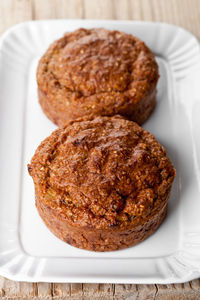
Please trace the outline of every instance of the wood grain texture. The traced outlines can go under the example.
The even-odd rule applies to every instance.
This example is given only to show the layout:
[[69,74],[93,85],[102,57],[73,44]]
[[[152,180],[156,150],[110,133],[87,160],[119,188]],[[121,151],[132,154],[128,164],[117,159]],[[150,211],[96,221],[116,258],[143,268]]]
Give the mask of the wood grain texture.
[[7,29],[13,25],[18,23],[32,19],[32,14],[31,1],[27,0],[0,0],[0,34],[1,34]]
[[[166,22],[182,26],[187,29],[200,38],[200,0],[0,0],[0,34],[4,32],[9,27],[17,23],[33,19],[58,18],[81,18],[104,19],[122,19],[141,20]],[[196,300],[200,299],[200,280],[198,279],[184,284],[162,285],[101,284],[86,284],[76,283],[70,284],[34,283],[16,282],[0,277],[0,299],[82,299],[86,300],[97,299],[104,299],[109,300],[113,299],[140,300],[152,299],[161,300]]]
[[113,11],[113,1],[111,0],[105,0],[101,1],[97,0],[84,0],[83,4],[84,6],[84,18],[93,19],[112,19],[114,18]]

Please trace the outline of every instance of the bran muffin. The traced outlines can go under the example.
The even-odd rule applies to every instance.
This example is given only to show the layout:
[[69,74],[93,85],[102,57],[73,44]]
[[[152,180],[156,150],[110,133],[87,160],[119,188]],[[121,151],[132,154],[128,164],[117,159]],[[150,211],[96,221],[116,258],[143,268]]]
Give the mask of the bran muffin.
[[109,117],[100,116],[93,119],[81,119],[72,121],[64,127],[56,130],[39,145],[28,167],[29,172],[33,179],[35,186],[36,206],[41,217],[49,229],[60,239],[76,247],[96,251],[108,251],[120,249],[135,245],[149,236],[159,227],[166,215],[168,198],[175,175],[175,171],[163,148],[152,135],[134,122],[125,119],[119,116]]
[[145,44],[137,38],[131,35],[117,31],[113,31],[102,29],[85,29],[81,28],[71,33],[66,33],[63,37],[52,44],[40,60],[37,71],[37,77],[39,101],[44,112],[48,118],[61,127],[67,122],[74,119],[90,115],[94,117],[98,115],[107,116],[111,116],[119,114],[129,119],[141,124],[149,117],[155,105],[156,86],[158,79],[158,67],[153,54]]

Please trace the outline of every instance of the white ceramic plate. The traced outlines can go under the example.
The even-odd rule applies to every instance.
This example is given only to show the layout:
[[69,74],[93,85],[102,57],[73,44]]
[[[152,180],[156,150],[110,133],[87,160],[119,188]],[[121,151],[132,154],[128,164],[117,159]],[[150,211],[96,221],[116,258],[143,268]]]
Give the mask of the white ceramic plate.
[[[196,38],[183,29],[168,24],[126,21],[57,20],[22,23],[12,28],[3,35],[0,45],[0,197],[0,274],[13,280],[59,282],[144,283],[169,283],[182,282],[196,278],[200,275],[200,118],[200,49]],[[35,75],[38,60],[52,41],[62,36],[64,32],[73,30],[80,27],[103,27],[111,29],[118,29],[135,35],[144,40],[156,55],[161,75],[158,87],[157,107],[149,119],[144,125],[166,148],[168,154],[176,168],[177,175],[169,202],[168,216],[157,232],[140,244],[131,248],[114,252],[96,253],[78,249],[66,244],[58,239],[47,229],[38,215],[34,205],[34,192],[32,179],[28,174],[26,165],[30,160],[36,148],[43,139],[50,134],[55,127],[42,112],[37,100],[37,88]]]

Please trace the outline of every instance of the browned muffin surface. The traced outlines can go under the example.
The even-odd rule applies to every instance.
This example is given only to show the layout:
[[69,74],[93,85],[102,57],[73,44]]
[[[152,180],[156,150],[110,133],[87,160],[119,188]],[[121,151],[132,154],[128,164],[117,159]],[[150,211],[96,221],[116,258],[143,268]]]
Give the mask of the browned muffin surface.
[[[139,236],[140,241],[146,237],[162,214],[163,218],[172,183],[175,175],[175,171],[163,148],[150,133],[144,130],[135,123],[117,116],[115,117],[98,117],[92,120],[79,120],[72,122],[64,128],[54,131],[51,136],[44,140],[38,148],[29,167],[29,171],[34,180],[36,193],[36,200],[39,212],[49,228],[62,239],[78,247],[100,251],[119,249],[135,244],[134,235],[130,238],[132,233],[147,225],[146,234]],[[96,238],[92,237],[91,241],[85,242],[88,238],[89,232],[96,233]],[[105,242],[101,239],[98,245],[98,234],[102,235],[110,241]],[[81,232],[83,242],[79,236]],[[126,238],[130,239],[126,244]],[[114,246],[111,241],[114,238]],[[77,243],[76,237],[79,239]]]
[[44,111],[51,120],[59,125],[63,125],[68,121],[86,115],[111,115],[120,114],[139,123],[144,122],[151,112],[155,104],[155,99],[156,85],[158,78],[158,67],[153,55],[143,42],[133,36],[117,31],[111,31],[103,29],[79,29],[71,33],[66,33],[64,37],[54,42],[41,59],[38,66],[37,78],[39,93],[39,100]]

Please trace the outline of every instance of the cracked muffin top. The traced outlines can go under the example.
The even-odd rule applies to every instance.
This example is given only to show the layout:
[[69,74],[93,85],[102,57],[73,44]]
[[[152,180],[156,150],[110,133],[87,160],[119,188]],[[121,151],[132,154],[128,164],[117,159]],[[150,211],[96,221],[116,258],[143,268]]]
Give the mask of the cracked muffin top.
[[87,29],[81,28],[73,32],[67,33],[63,37],[52,44],[41,59],[38,66],[37,75],[38,88],[45,96],[52,97],[51,104],[60,112],[72,109],[67,107],[72,104],[79,104],[79,110],[74,108],[74,112],[75,117],[71,116],[67,118],[73,118],[91,114],[96,115],[112,115],[117,114],[128,115],[132,105],[151,94],[155,88],[158,80],[158,67],[153,54],[144,43],[132,35],[117,31],[106,30],[102,28],[94,29]]
[[113,117],[97,117],[93,119],[81,119],[71,122],[66,126],[55,131],[41,143],[32,159],[31,163],[28,167],[35,184],[36,194],[40,194],[40,200],[65,218],[74,225],[86,227],[94,227],[98,229],[115,227],[126,228],[130,225],[142,223],[163,207],[167,201],[166,196],[169,192],[175,175],[175,171],[163,148],[152,135],[133,122],[118,116]]

